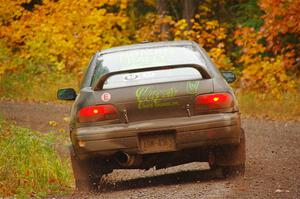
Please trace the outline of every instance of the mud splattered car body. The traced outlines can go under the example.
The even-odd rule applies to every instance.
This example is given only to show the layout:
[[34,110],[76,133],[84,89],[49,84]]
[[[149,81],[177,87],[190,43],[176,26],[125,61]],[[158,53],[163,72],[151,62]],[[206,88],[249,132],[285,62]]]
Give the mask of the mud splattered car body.
[[164,42],[148,43],[117,47],[97,52],[93,57],[90,63],[78,95],[71,89],[62,89],[58,91],[58,99],[75,99],[71,112],[70,135],[72,143],[71,155],[76,184],[80,190],[89,189],[98,183],[101,176],[115,169],[130,168],[148,169],[152,167],[161,168],[196,161],[209,162],[212,168],[220,168],[227,174],[233,171],[243,172],[245,160],[245,140],[244,133],[240,125],[240,115],[234,94],[224,78],[229,82],[234,81],[235,77],[231,72],[220,73],[203,49],[193,42],[187,41],[178,41],[174,42]]

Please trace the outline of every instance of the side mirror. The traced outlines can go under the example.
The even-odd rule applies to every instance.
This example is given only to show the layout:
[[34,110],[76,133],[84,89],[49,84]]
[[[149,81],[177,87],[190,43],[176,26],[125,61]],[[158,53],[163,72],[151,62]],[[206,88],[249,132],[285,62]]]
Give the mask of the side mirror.
[[222,75],[224,78],[228,83],[232,83],[236,80],[236,76],[233,72],[227,71],[222,71],[222,73],[221,71]]
[[77,96],[77,95],[74,89],[72,88],[66,88],[62,89],[59,89],[57,92],[57,99],[64,100],[75,100]]

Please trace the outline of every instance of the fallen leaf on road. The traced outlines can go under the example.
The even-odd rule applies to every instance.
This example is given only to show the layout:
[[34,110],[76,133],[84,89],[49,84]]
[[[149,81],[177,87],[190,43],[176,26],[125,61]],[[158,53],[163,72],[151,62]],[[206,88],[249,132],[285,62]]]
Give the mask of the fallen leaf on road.
[[65,117],[64,116],[63,121],[68,122],[70,121],[70,118],[69,117]]
[[58,125],[57,122],[53,121],[49,121],[48,124],[51,126],[56,127]]

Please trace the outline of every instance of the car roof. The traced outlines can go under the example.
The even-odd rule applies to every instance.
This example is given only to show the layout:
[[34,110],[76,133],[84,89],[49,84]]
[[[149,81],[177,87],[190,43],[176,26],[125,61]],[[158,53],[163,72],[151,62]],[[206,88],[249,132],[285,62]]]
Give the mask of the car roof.
[[186,40],[180,40],[178,41],[170,41],[152,42],[143,42],[138,44],[126,45],[122,46],[114,47],[108,49],[102,50],[97,53],[98,55],[103,54],[113,53],[115,52],[131,50],[149,48],[159,47],[172,46],[195,46],[197,45],[195,42]]

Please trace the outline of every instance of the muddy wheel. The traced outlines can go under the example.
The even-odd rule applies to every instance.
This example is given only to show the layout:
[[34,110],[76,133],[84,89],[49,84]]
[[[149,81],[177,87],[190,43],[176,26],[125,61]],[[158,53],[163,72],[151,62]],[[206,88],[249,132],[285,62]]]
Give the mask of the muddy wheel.
[[79,191],[85,192],[96,191],[98,188],[99,183],[102,176],[102,173],[100,169],[96,168],[96,164],[95,160],[91,159],[81,160],[75,155],[73,147],[70,147],[70,154],[73,172],[75,181],[76,189]]
[[217,148],[210,157],[209,165],[212,170],[221,170],[222,173],[224,177],[227,177],[241,175],[243,176],[245,172],[246,150],[246,143],[245,134],[243,129],[241,129],[241,135],[240,144],[236,146]]

